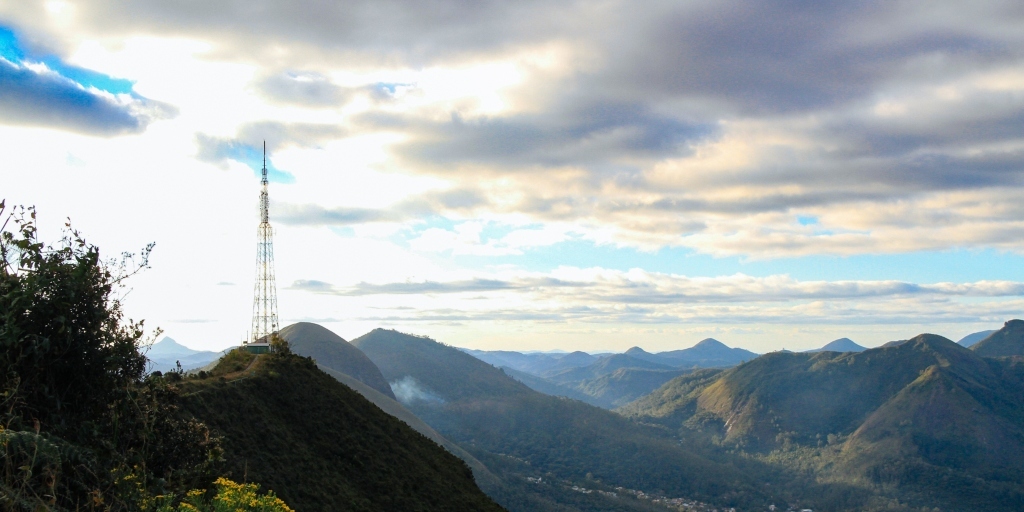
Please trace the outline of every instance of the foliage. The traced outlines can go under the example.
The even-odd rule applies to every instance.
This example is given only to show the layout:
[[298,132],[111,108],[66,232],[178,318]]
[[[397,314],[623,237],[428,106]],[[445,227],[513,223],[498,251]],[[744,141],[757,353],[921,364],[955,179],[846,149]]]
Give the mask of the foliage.
[[476,487],[470,470],[463,462],[317,368],[311,359],[278,352],[259,356],[252,370],[233,378],[187,379],[183,384],[185,409],[222,435],[227,476],[271,488],[288,504],[302,511],[353,511],[402,510],[497,511],[502,510]]
[[207,499],[207,492],[202,490],[193,490],[188,492],[185,498],[176,508],[169,503],[165,503],[158,507],[155,512],[294,512],[270,490],[267,494],[259,494],[259,484],[239,484],[229,479],[221,477],[215,481],[216,493],[211,499]]
[[217,377],[239,372],[244,370],[250,366],[256,358],[256,355],[242,348],[237,348],[227,353],[221,358],[210,372],[210,375]]
[[145,266],[152,244],[142,252],[140,265],[128,254],[119,261],[101,261],[99,251],[68,226],[65,236],[55,248],[37,241],[34,210],[21,208],[8,214],[0,231],[0,450],[4,455],[0,473],[0,506],[9,510],[64,509],[125,510],[137,508],[138,500],[150,495],[178,492],[210,482],[219,449],[203,424],[178,415],[176,388],[161,378],[144,379],[145,357],[138,352],[144,325],[125,320],[116,293],[124,279]]
[[[116,276],[100,261],[98,248],[88,245],[74,230],[67,233],[58,247],[45,247],[36,239],[35,212],[29,209],[11,215],[6,220],[15,222],[18,232],[4,231],[0,234],[0,352],[5,423],[10,428],[27,428],[37,421],[55,434],[87,435],[83,430],[92,428],[88,420],[101,416],[109,404],[120,398],[124,388],[141,380],[145,370],[145,357],[137,351],[142,332],[142,323],[123,322],[120,302],[112,297],[113,288],[124,276]],[[142,254],[144,267],[148,249]]]
[[270,342],[269,342],[272,352],[283,355],[287,355],[292,353],[289,342],[283,338],[276,332],[270,335]]

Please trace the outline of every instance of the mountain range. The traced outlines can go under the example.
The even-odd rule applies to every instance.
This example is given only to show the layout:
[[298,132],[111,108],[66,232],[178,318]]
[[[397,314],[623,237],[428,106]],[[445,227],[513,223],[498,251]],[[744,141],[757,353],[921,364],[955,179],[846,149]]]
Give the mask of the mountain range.
[[[834,350],[770,353],[726,368],[672,367],[633,350],[631,354],[518,354],[460,350],[427,338],[379,328],[349,343],[321,326],[301,322],[280,331],[294,352],[312,364],[330,379],[464,461],[481,490],[511,512],[655,511],[670,500],[721,509],[760,510],[774,504],[819,510],[1020,510],[1024,504],[1024,356],[984,355],[992,351],[1015,353],[1024,347],[1024,322],[1014,320],[969,350],[940,336],[925,334],[884,347],[854,352],[844,339],[830,344]],[[238,401],[310,402],[285,415],[267,412],[268,419],[248,428],[286,437],[296,435],[287,424],[312,425],[312,410],[345,409],[298,393],[327,394],[310,375],[274,390],[283,373],[309,371],[224,360],[196,382],[204,383],[188,400],[238,410]],[[261,455],[252,433],[229,421],[217,428],[249,440],[245,446],[233,442],[225,448],[232,467],[288,467],[309,473],[299,458],[337,457],[315,436],[297,443],[296,458],[273,449],[273,460]],[[291,479],[256,468],[257,479],[313,511],[334,499],[311,489],[331,486],[323,480]],[[713,340],[705,340],[701,361],[726,360],[720,355],[737,353]],[[530,368],[541,376],[505,365],[495,367],[478,356]],[[225,398],[250,385],[253,398]],[[339,467],[341,473],[351,470],[353,457]],[[363,481],[394,478],[386,472]],[[290,407],[268,403],[252,407]],[[212,405],[201,413],[215,416]]]
[[[455,441],[510,480],[545,478],[557,481],[586,482],[588,487],[616,492],[613,486],[651,490],[736,505],[762,504],[766,498],[752,476],[727,460],[714,460],[680,447],[658,429],[636,424],[615,413],[577,401],[550,396],[535,391],[491,365],[460,350],[435,341],[390,330],[377,329],[351,341],[373,361],[392,385],[403,381],[419,389],[403,404],[447,438]],[[596,493],[588,495],[593,502],[587,508],[593,510],[618,510],[623,500]],[[548,488],[535,486],[533,507],[544,501]],[[526,508],[521,510],[546,510],[550,508]]]
[[639,347],[632,347],[626,351],[625,355],[673,367],[729,367],[756,358],[759,354],[740,348],[731,348],[712,338],[705,338],[692,347],[685,349],[661,352],[653,354],[645,351]]
[[564,354],[534,353],[529,354],[510,351],[487,351],[463,349],[467,353],[504,370],[515,379],[542,393],[576,399],[602,408],[613,409],[649,393],[666,382],[697,367],[718,366],[731,366],[758,356],[752,352],[727,346],[709,337],[691,348],[654,354],[649,353],[638,347],[634,347],[621,354],[592,355],[581,351]]
[[[981,357],[986,347],[980,343],[968,349],[940,336],[923,334],[909,340],[857,353],[818,352],[814,353],[775,352],[725,371],[680,376],[645,397],[619,409],[623,415],[670,428],[682,439],[710,440],[760,455],[761,460],[783,461],[792,470],[814,468],[822,479],[870,487],[874,493],[886,488],[898,488],[902,497],[922,504],[943,503],[955,510],[1019,510],[1024,503],[1024,377],[1024,360],[1018,357]],[[988,337],[990,349],[1001,354],[1024,349],[1024,322],[1012,321]]]

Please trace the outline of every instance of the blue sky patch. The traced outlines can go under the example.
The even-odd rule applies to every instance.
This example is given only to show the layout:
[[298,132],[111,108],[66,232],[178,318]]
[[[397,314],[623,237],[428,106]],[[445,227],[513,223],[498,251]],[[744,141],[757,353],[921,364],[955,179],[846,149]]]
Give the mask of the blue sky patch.
[[8,27],[0,26],[0,56],[15,64],[22,64],[27,61],[44,63],[50,70],[85,87],[93,87],[114,94],[133,94],[134,81],[112,77],[108,75],[91,70],[67,64],[54,54],[38,54],[25,50],[20,43],[16,32]]
[[664,248],[655,252],[644,252],[632,248],[598,244],[583,240],[571,240],[552,245],[524,249],[523,255],[491,256],[461,255],[437,255],[438,260],[451,260],[463,267],[485,269],[501,265],[511,265],[531,271],[547,272],[564,265],[582,268],[599,267],[626,271],[637,267],[653,272],[677,274],[693,277],[717,277],[740,273],[753,276],[788,275],[800,280],[893,280],[920,283],[953,282],[972,282],[984,280],[1024,281],[1024,256],[996,250],[968,250],[962,249],[891,254],[872,254],[845,256],[814,255],[801,257],[754,260],[740,256],[720,257],[699,253],[689,248]]
[[24,58],[24,52],[22,51],[13,31],[6,27],[0,26],[0,56],[13,63],[20,63]]
[[[234,160],[249,166],[257,177],[261,177],[262,173],[263,159],[263,151],[262,147],[256,147],[235,141],[222,143],[217,149],[218,157]],[[295,179],[293,175],[274,166],[270,157],[268,155],[266,162],[268,173],[268,180],[275,183],[290,184],[295,183]]]

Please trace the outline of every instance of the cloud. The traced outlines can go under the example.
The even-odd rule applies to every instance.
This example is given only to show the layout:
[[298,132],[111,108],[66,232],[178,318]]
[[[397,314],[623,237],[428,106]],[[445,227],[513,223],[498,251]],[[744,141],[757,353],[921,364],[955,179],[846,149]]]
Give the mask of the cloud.
[[283,203],[275,205],[275,220],[284,224],[300,226],[345,226],[370,223],[417,222],[422,218],[435,214],[459,212],[470,213],[476,209],[488,206],[489,202],[482,192],[468,188],[429,191],[406,199],[387,208],[377,208],[326,207],[318,204],[303,203],[305,204]]
[[390,100],[397,84],[376,83],[357,87],[346,87],[335,84],[326,76],[313,72],[284,72],[265,77],[255,83],[256,89],[267,98],[275,102],[313,108],[324,107],[342,107],[357,96],[361,95],[375,102]]
[[536,297],[581,300],[590,303],[630,304],[739,303],[757,303],[914,297],[972,297],[979,298],[1024,297],[1024,283],[1008,281],[981,281],[969,283],[945,283],[922,284],[891,280],[879,281],[800,281],[785,275],[757,277],[741,274],[709,278],[647,272],[637,269],[626,272],[596,268],[586,269],[563,267],[551,273],[519,273],[513,276],[494,275],[447,281],[430,281],[378,283],[360,282],[350,286],[336,286],[322,281],[295,281],[291,289],[342,296],[481,293],[486,292],[527,294]]
[[343,226],[377,222],[389,222],[401,220],[406,217],[398,213],[384,210],[359,208],[347,208],[343,207],[329,208],[313,204],[304,204],[298,205],[286,203],[279,205],[275,204],[275,222],[280,222],[287,225],[320,225]]
[[174,108],[164,104],[143,98],[126,95],[115,95],[96,89],[86,89],[77,83],[54,72],[42,65],[25,66],[0,58],[0,123],[54,128],[86,134],[106,137],[141,132],[154,120],[173,116],[176,112]]
[[[301,4],[283,4],[273,0],[256,0],[249,2],[219,2],[200,5],[183,0],[160,1],[144,0],[116,7],[95,0],[75,3],[78,27],[100,34],[118,33],[130,26],[134,32],[190,37],[214,42],[218,53],[264,62],[306,65],[322,65],[327,62],[338,65],[358,66],[405,63],[423,64],[451,58],[452,54],[478,55],[516,45],[525,40],[541,40],[557,35],[566,28],[566,22],[583,23],[587,16],[577,8],[576,2],[558,5],[532,0],[512,4],[494,3],[469,4],[455,0],[445,0],[425,3],[408,0],[356,1],[339,4],[316,2]],[[44,18],[35,5],[9,7],[22,21]]]
[[[450,192],[404,197],[381,205],[294,204],[281,222],[292,225],[416,224],[437,216],[456,221],[477,217],[511,225],[560,223],[560,236],[649,250],[682,245],[708,254],[768,258],[823,254],[894,253],[980,246],[1022,252],[1020,214],[1011,207],[1024,188],[1024,11],[1010,4],[982,2],[966,14],[957,2],[907,3],[721,2],[650,2],[642,9],[620,0],[596,4],[533,2],[468,4],[445,0],[423,4],[405,1],[289,4],[259,0],[206,5],[148,1],[115,7],[96,1],[77,2],[73,30],[66,30],[40,6],[5,6],[3,15],[71,49],[78,39],[126,38],[132,34],[202,41],[206,61],[245,66],[247,93],[272,106],[258,115],[265,121],[240,120],[234,137],[201,139],[199,157],[211,162],[242,159],[266,137],[271,148],[310,149],[373,140],[375,154],[357,166],[441,182]],[[415,251],[512,255],[528,253],[529,245],[463,237],[452,229],[417,232]],[[396,83],[408,84],[415,94],[392,94]],[[817,217],[814,225],[799,225],[798,218]]]
[[371,127],[404,126],[413,137],[411,141],[399,146],[398,153],[412,161],[445,169],[458,169],[457,164],[487,165],[520,170],[531,167],[543,168],[576,165],[620,168],[624,165],[635,165],[638,160],[684,155],[689,152],[688,145],[711,136],[717,131],[713,123],[695,123],[652,112],[642,104],[616,104],[615,98],[604,98],[575,105],[572,98],[542,114],[534,114],[464,119],[457,113],[452,114],[450,120],[442,122],[427,122],[415,119],[399,119],[383,116],[366,116],[362,121]]
[[[742,275],[703,278],[595,269],[560,269],[539,283],[539,276],[491,277],[486,287],[465,286],[474,280],[406,284],[393,283],[332,288],[331,294],[379,303],[388,296],[401,297],[399,302],[420,304],[414,308],[392,309],[377,315],[372,309],[352,320],[388,325],[413,324],[478,326],[543,324],[559,326],[560,332],[574,328],[599,331],[625,325],[834,325],[927,325],[998,322],[1000,318],[1014,318],[1024,306],[1024,282],[991,282],[922,284],[892,281],[858,281],[836,282],[797,281],[785,276],[758,278]],[[410,294],[424,294],[430,300],[414,302]]]

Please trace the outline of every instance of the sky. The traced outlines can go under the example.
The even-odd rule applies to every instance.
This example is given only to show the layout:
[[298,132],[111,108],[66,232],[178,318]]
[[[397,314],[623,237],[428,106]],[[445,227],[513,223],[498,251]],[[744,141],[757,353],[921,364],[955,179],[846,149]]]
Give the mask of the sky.
[[844,336],[868,347],[930,331],[956,340],[1024,314],[1024,3],[1006,1],[765,2],[715,1],[466,2],[453,0],[295,1],[0,1],[0,196],[9,205],[35,205],[42,239],[56,242],[67,219],[109,258],[155,243],[149,266],[118,292],[128,315],[194,349],[221,349],[244,340],[251,326],[262,143],[267,145],[280,325],[313,320],[349,340],[381,326],[475,349],[623,351],[635,345],[651,351],[686,348],[707,337],[758,352],[811,349]]

